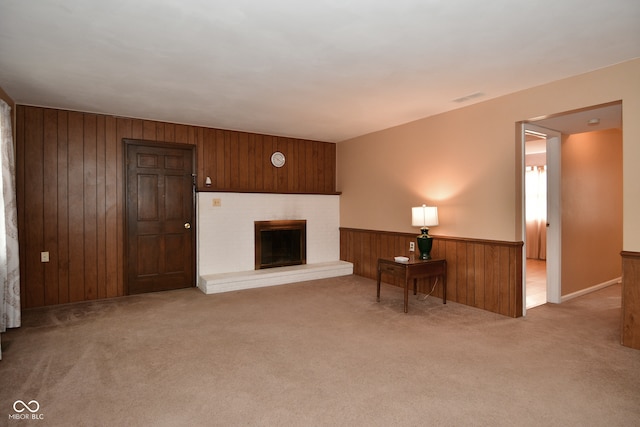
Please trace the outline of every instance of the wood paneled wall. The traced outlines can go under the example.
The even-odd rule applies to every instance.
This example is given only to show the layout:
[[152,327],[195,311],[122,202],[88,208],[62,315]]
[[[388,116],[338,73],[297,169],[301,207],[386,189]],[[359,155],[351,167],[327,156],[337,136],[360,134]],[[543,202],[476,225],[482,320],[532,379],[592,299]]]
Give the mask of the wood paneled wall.
[[622,333],[621,342],[625,346],[640,350],[640,253],[625,251],[621,253],[622,259]]
[[[198,176],[199,188],[204,187],[204,179],[208,176],[212,179],[211,191],[234,191],[324,194],[335,194],[335,179],[336,151],[335,144],[321,142],[211,129],[201,129],[197,136],[197,141],[202,141],[198,164],[204,165]],[[271,163],[271,156],[277,150],[285,155],[286,161],[284,167],[276,168]]]
[[[272,192],[335,193],[335,144],[127,118],[18,105],[16,109],[16,175],[20,246],[22,303],[24,308],[120,296],[124,294],[123,281],[124,244],[123,223],[124,202],[123,153],[122,138],[194,144],[197,152],[198,188],[203,189],[206,175],[212,176],[213,184],[208,190]],[[288,156],[285,166],[276,170],[270,163],[271,153],[277,150]],[[39,254],[44,251],[49,251],[50,261],[42,264]]]
[[[512,317],[522,316],[523,301],[522,284],[522,242],[505,242],[435,236],[431,255],[435,258],[445,258],[447,262],[447,299],[456,302]],[[400,233],[346,228],[340,228],[340,259],[354,263],[354,274],[376,279],[378,257],[409,256],[409,243],[415,241],[417,234]],[[428,284],[423,280],[418,285],[421,292],[428,292],[427,288]],[[441,287],[436,287],[434,295],[442,297]],[[403,286],[400,279],[392,279],[395,286]]]

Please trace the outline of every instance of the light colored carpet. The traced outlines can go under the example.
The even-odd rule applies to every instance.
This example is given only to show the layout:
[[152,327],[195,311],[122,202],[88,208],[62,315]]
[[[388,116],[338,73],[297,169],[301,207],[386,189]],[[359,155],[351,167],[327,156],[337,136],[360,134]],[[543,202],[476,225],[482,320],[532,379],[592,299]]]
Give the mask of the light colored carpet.
[[28,425],[171,426],[627,426],[640,425],[640,352],[620,345],[620,285],[555,306],[544,305],[528,311],[527,318],[513,319],[431,297],[423,301],[411,298],[408,315],[403,313],[402,290],[383,284],[381,303],[375,303],[375,282],[355,275],[294,284],[205,296],[195,288],[24,311],[22,328],[3,334],[3,359],[0,363],[0,425],[27,425],[10,418],[14,402],[37,400],[42,420],[29,421]]

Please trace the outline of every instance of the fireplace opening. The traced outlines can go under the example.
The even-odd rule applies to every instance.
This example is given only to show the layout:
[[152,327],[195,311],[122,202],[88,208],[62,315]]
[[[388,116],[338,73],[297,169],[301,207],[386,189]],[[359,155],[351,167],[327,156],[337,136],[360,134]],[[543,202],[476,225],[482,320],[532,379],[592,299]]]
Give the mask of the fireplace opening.
[[306,220],[274,220],[272,221],[255,221],[254,225],[255,229],[255,269],[261,269],[295,265],[306,264]]

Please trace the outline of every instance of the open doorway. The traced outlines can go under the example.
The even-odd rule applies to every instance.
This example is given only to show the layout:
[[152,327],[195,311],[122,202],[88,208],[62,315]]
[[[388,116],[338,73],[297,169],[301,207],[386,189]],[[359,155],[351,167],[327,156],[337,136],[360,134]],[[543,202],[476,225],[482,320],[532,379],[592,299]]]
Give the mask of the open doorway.
[[[565,113],[533,119],[523,123],[521,144],[523,157],[521,166],[522,198],[522,237],[525,244],[523,258],[523,308],[536,307],[539,302],[526,297],[536,292],[535,280],[543,281],[546,272],[546,302],[559,303],[617,282],[620,271],[619,252],[622,245],[622,178],[621,174],[622,162],[622,104],[619,101]],[[529,171],[536,168],[546,172],[547,187],[546,256],[526,242],[532,234],[525,232],[525,223],[536,218],[533,213],[527,216],[527,194],[534,191],[525,189],[525,153],[536,154],[539,158],[546,144],[545,160],[529,162]],[[532,238],[544,251],[544,236]],[[545,259],[544,264],[534,261]],[[538,213],[542,208],[538,205]]]
[[561,133],[556,131],[527,123],[523,128],[522,142],[525,154],[523,183],[524,211],[524,225],[523,234],[524,248],[525,288],[523,293],[525,310],[548,302],[559,303],[561,292],[561,213]]
[[525,236],[526,284],[525,289],[526,295],[525,304],[527,310],[543,304],[547,302],[547,275],[546,271],[547,245],[547,154],[546,146],[547,142],[546,134],[530,129],[525,129],[524,139],[525,151]]

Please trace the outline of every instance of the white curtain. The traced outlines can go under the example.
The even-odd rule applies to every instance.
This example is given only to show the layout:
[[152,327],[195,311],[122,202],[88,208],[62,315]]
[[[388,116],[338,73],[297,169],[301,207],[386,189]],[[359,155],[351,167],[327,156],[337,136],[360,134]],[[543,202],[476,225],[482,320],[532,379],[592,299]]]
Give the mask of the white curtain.
[[527,258],[542,259],[546,259],[546,233],[547,211],[547,187],[546,166],[530,166],[526,168],[525,180],[526,208],[526,252]]
[[[21,323],[20,298],[18,237],[17,218],[17,208],[15,184],[15,173],[14,150],[11,126],[10,106],[0,99],[0,140],[2,181],[0,188],[0,203],[3,207],[0,211],[0,332],[5,332],[7,328],[19,327]],[[0,360],[1,358],[1,346],[0,348]]]

